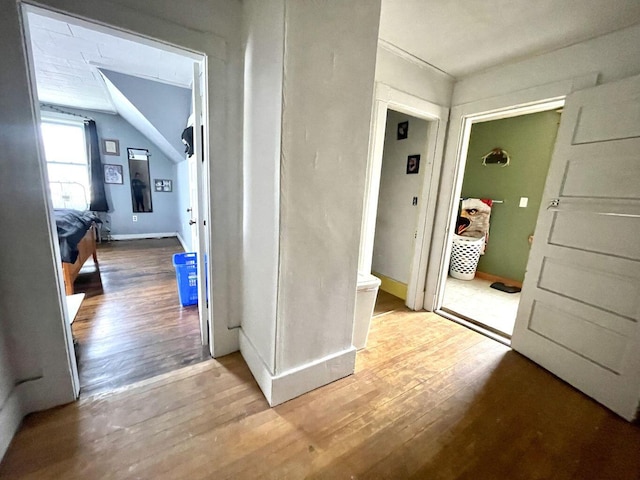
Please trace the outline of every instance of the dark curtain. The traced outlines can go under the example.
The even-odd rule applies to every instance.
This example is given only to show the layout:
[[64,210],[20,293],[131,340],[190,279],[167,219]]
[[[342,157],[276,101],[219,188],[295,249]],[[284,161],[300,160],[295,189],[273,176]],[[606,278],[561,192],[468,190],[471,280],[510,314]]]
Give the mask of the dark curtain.
[[95,121],[91,120],[85,122],[85,136],[87,143],[87,148],[89,159],[90,185],[91,193],[90,205],[89,210],[97,212],[107,212],[109,208],[106,197],[104,182],[104,173],[100,155],[99,143]]

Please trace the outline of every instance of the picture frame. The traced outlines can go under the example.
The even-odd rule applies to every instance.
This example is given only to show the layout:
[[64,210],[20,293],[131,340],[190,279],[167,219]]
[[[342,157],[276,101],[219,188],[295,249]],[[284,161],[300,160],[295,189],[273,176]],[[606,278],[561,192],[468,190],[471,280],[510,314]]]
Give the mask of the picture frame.
[[154,179],[154,187],[156,192],[163,192],[168,193],[172,192],[172,180],[168,179]]
[[408,138],[408,134],[409,122],[406,121],[398,123],[397,128],[397,140],[407,139]]
[[115,139],[102,139],[102,149],[104,155],[108,155],[119,156],[120,154],[119,140]]
[[408,155],[407,161],[406,174],[417,174],[419,173],[420,161],[421,156],[418,154]]
[[123,166],[116,164],[103,164],[104,174],[104,184],[123,184]]

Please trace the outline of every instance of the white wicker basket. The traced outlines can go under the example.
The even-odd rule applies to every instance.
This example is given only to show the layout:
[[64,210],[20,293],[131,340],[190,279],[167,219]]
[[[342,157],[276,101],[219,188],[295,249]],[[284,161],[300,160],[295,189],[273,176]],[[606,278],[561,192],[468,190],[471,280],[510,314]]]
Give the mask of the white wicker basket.
[[484,237],[477,238],[461,236],[454,234],[452,245],[452,249],[449,273],[454,278],[465,280],[472,280],[475,276],[476,270],[484,243]]

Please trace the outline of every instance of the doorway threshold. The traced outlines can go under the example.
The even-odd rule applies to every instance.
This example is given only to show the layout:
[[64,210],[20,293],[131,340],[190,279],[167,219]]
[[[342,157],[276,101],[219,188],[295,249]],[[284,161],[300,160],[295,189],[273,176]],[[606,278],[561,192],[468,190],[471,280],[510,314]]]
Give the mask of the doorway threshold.
[[511,343],[511,336],[498,330],[492,328],[477,321],[452,310],[443,307],[435,311],[439,315],[477,332],[491,339],[510,347]]

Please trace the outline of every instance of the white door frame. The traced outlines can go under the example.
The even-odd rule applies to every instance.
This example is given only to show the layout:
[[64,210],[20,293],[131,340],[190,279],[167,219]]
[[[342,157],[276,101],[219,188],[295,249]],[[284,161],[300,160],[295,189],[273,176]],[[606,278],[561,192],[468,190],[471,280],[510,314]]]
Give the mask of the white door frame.
[[427,153],[423,168],[426,168],[419,198],[419,203],[422,207],[418,211],[417,234],[410,270],[406,304],[412,310],[422,310],[424,294],[424,286],[431,235],[427,225],[432,224],[434,219],[440,168],[448,119],[449,109],[435,104],[401,91],[380,82],[376,82],[370,136],[365,188],[364,205],[359,256],[359,272],[370,273],[372,266],[374,240],[382,165],[387,112],[390,109],[426,120],[428,124],[427,143]]
[[429,311],[439,311],[442,305],[451,249],[451,244],[455,225],[457,209],[461,192],[471,127],[475,123],[512,117],[558,108],[564,104],[564,98],[571,92],[595,85],[597,81],[597,73],[536,87],[453,107],[451,111],[451,119],[437,202],[438,206],[433,227],[433,236],[427,272],[424,308]]
[[[36,79],[27,13],[32,12],[84,25],[89,28],[140,43],[189,57],[202,65],[203,85],[208,86],[207,54],[196,52],[191,49],[176,47],[162,41],[140,33],[92,20],[89,16],[81,17],[67,11],[59,11],[48,5],[36,4],[26,1],[19,1],[29,72],[32,106],[36,122],[40,125],[41,119],[37,90]],[[68,319],[69,313],[67,308],[62,271],[52,204],[49,193],[47,168],[41,136],[39,136],[38,155],[42,170],[42,186],[46,193],[48,216],[50,220],[51,240],[58,280],[59,300],[66,343],[67,357],[75,397],[79,397],[80,387],[77,363],[73,345],[71,325]],[[207,308],[206,316],[209,329],[201,330],[203,344],[209,344],[212,355],[214,351],[213,338],[213,308]],[[209,138],[210,128],[205,128],[204,135],[203,169],[210,169],[209,154]],[[204,202],[210,203],[210,190],[209,175],[203,174],[198,179],[199,184],[203,186]],[[207,88],[202,88],[202,117],[209,127],[209,108]],[[215,57],[224,57],[224,49],[221,53],[216,42],[202,40],[205,50],[216,51]],[[208,217],[201,216],[201,220],[207,225],[207,234],[212,226]],[[208,297],[213,298],[213,280],[208,283]],[[210,259],[210,242],[206,241],[205,250]],[[212,261],[208,261],[210,274],[212,269]],[[225,337],[224,342],[234,344],[233,339],[230,343]],[[89,1],[84,6],[90,8]],[[220,349],[226,351],[226,345]],[[203,209],[208,215],[208,208]],[[207,241],[210,236],[206,235]]]

